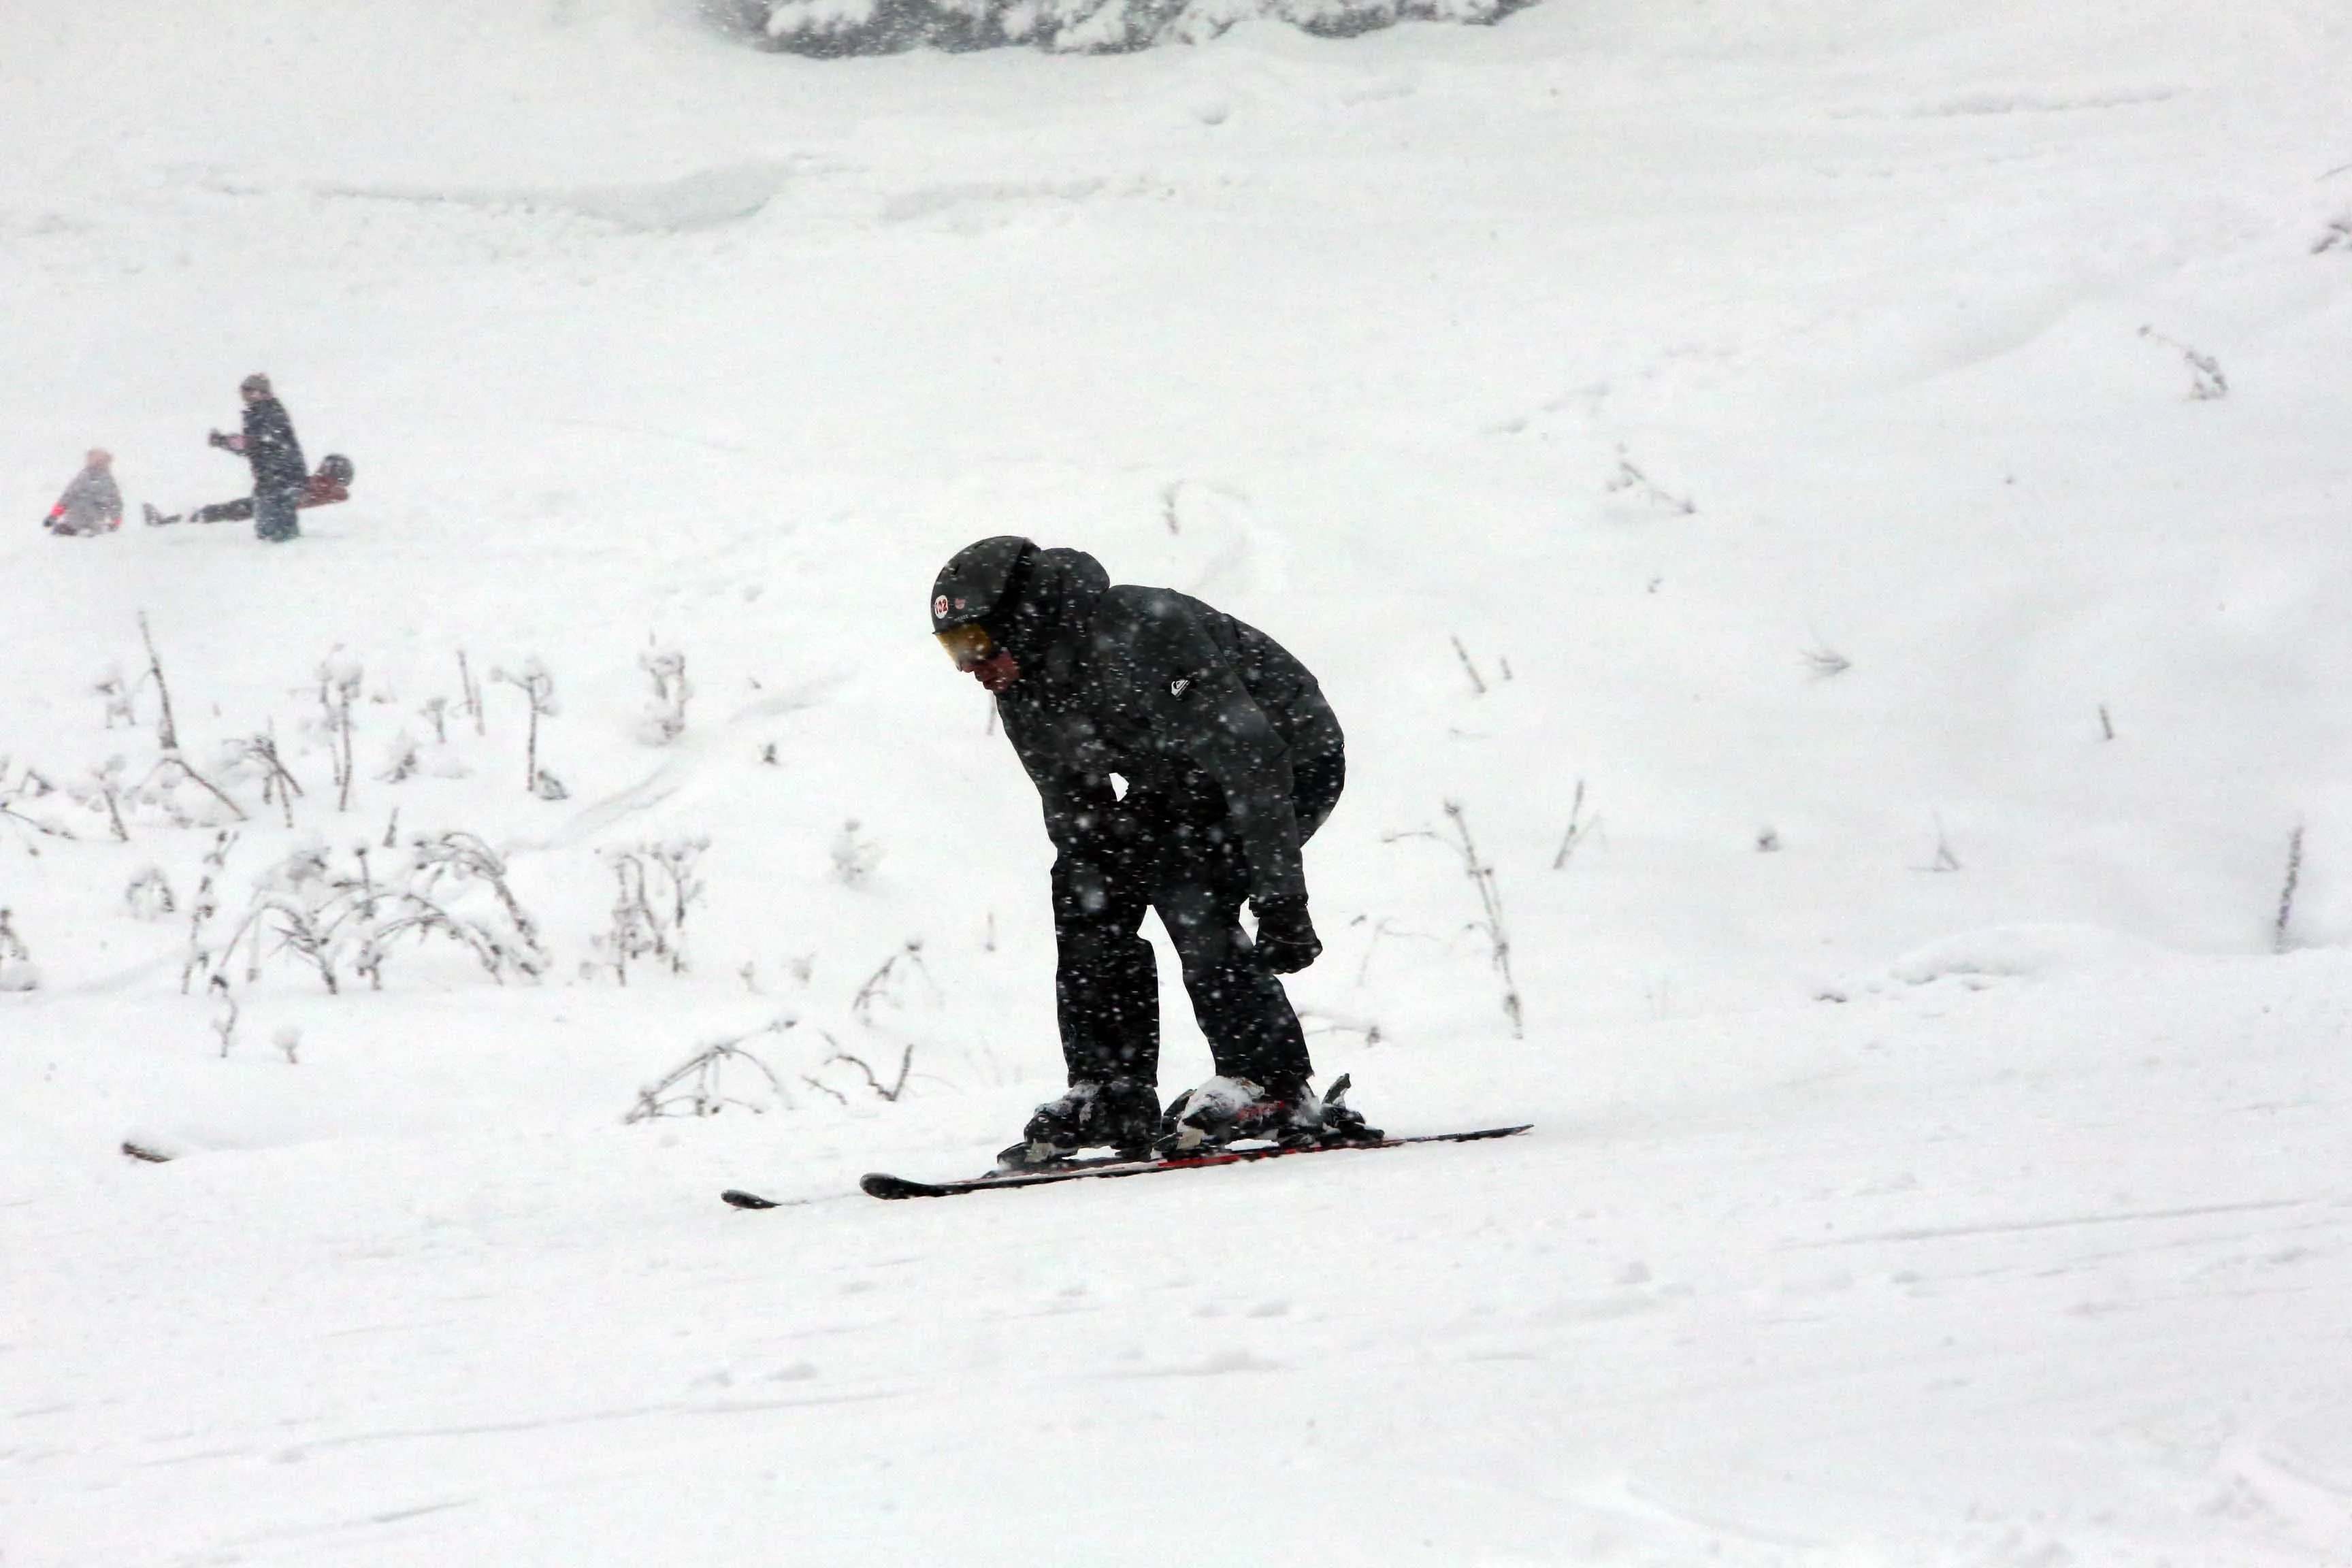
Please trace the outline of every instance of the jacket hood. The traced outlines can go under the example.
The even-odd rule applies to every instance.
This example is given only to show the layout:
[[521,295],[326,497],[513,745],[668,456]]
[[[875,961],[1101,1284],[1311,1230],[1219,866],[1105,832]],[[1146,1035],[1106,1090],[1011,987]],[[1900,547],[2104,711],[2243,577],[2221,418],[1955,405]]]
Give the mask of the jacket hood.
[[1107,572],[1092,555],[1076,549],[1055,548],[1026,552],[1013,572],[1003,596],[983,623],[992,636],[1015,657],[1025,671],[1058,687],[1075,680],[1087,631],[1109,582]]

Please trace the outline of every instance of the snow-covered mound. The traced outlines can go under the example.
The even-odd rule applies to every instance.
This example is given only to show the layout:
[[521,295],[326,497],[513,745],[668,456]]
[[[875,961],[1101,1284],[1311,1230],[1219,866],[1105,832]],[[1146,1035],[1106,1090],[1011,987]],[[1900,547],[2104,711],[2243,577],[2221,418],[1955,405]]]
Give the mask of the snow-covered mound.
[[[1030,1563],[1045,1553],[1223,1549],[1309,1563],[2341,1565],[2352,1520],[2340,1304],[2352,1286],[2344,1008],[2352,930],[2352,570],[2337,540],[2352,428],[2352,126],[2337,6],[1556,0],[1486,27],[1402,26],[1342,41],[1247,25],[1195,48],[814,60],[743,47],[682,0],[12,1],[0,26],[0,1558],[11,1567],[160,1561]],[[1349,735],[1349,792],[1307,856],[1324,960],[1291,982],[1322,1071],[1396,1131],[1533,1120],[1528,1139],[900,1206],[856,1196],[860,1171],[975,1171],[1059,1081],[1038,808],[984,703],[925,635],[931,573],[960,544],[1009,529],[1095,551],[1116,578],[1193,591],[1269,631],[1318,672]],[[241,492],[244,469],[205,443],[266,370],[310,450],[355,459],[354,493],[268,551],[244,527],[138,523]],[[135,518],[120,534],[55,540],[35,525],[93,444],[111,449]],[[1169,1091],[1210,1066],[1167,962]],[[754,1216],[716,1203],[729,1184],[803,1203]]]

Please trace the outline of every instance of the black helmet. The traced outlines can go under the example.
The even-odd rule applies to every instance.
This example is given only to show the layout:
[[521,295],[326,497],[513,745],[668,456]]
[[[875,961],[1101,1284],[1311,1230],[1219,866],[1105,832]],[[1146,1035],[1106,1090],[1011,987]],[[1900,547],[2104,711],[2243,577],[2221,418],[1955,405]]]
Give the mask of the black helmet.
[[978,541],[957,552],[940,572],[934,584],[930,606],[933,632],[939,635],[984,619],[1006,599],[1024,564],[1037,548],[1031,540],[1019,536],[996,536]]
[[319,475],[333,481],[348,485],[354,477],[355,471],[351,459],[341,454],[329,454],[322,458],[319,467]]

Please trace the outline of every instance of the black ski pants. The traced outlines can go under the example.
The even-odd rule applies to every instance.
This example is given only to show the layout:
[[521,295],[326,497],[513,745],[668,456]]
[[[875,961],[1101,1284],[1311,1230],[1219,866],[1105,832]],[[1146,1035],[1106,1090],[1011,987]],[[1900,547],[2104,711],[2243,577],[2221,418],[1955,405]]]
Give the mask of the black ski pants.
[[257,538],[265,542],[285,542],[297,538],[299,533],[298,510],[302,492],[299,488],[291,489],[273,488],[257,489],[251,502]]
[[[1305,1085],[1313,1071],[1300,1026],[1278,977],[1260,959],[1238,919],[1251,881],[1242,845],[1229,828],[1223,792],[1202,773],[1168,791],[1132,789],[1114,811],[1098,815],[1084,841],[1065,847],[1052,871],[1058,956],[1056,992],[1058,1023],[1070,1082],[1129,1077],[1156,1085],[1160,1041],[1158,980],[1153,946],[1139,933],[1145,911],[1156,910],[1175,950],[1188,994],[1218,1072],[1283,1092]],[[1295,802],[1303,842],[1328,816],[1344,784],[1344,756],[1338,749],[1295,763]]]

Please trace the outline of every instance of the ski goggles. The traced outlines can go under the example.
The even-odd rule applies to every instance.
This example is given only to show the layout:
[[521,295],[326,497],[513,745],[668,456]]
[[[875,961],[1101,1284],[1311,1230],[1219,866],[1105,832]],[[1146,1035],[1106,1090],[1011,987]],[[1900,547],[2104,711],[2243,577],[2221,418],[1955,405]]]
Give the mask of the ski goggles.
[[986,630],[980,624],[974,622],[935,634],[937,640],[947,652],[959,670],[968,673],[977,668],[997,652],[997,647]]

